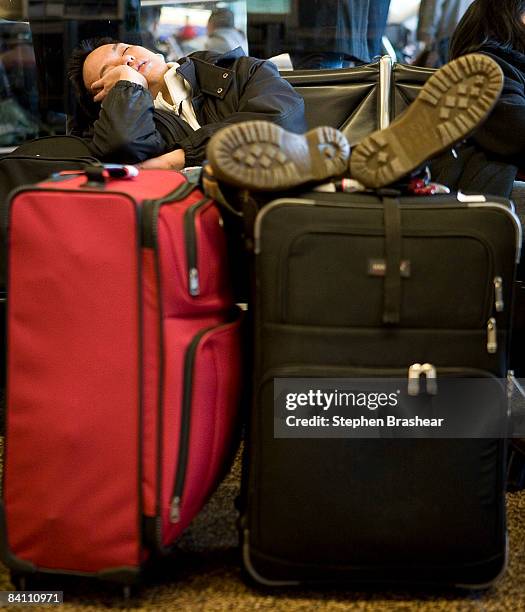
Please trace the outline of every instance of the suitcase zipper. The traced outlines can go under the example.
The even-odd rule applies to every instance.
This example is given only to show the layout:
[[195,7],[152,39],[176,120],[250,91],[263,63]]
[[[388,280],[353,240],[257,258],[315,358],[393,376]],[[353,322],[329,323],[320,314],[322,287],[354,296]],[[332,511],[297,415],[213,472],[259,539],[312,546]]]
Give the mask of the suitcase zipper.
[[[290,364],[271,369],[262,376],[258,386],[258,392],[265,383],[272,379],[279,378],[386,378],[394,377],[399,378],[408,378],[407,395],[412,397],[420,395],[420,378],[424,373],[426,380],[426,395],[438,395],[438,370],[441,376],[455,377],[498,378],[494,374],[488,371],[473,368],[453,367],[437,367],[429,363],[415,363],[408,367],[408,377],[406,369],[396,368],[378,368],[358,366],[336,366],[332,365],[324,366]],[[375,376],[369,376],[372,370]]]
[[143,201],[142,243],[143,247],[156,248],[158,244],[158,214],[161,206],[167,203],[180,201],[187,197],[198,186],[190,183],[183,183],[167,195],[162,198]]
[[[188,290],[189,294],[193,297],[200,295],[200,283],[197,258],[197,242],[195,224],[195,217],[199,209],[211,200],[204,198],[192,205],[184,212],[184,225],[187,265]],[[166,196],[160,199],[145,201],[143,207],[149,212],[145,216],[145,220],[143,230],[143,245],[147,247],[156,245],[158,240],[158,214],[161,206],[164,204],[182,200],[198,187],[191,183],[185,183]]]
[[420,378],[423,373],[426,378],[426,393],[429,395],[437,395],[437,375],[436,368],[432,364],[426,363],[422,365],[417,362],[409,367],[408,372],[408,383],[407,392],[409,396],[418,396],[420,391]]
[[[187,197],[197,186],[186,181],[180,185],[167,195],[162,198],[149,200],[144,200],[142,208],[142,248],[153,248],[155,253],[157,282],[157,290],[160,297],[161,292],[160,281],[160,265],[158,247],[158,219],[160,207],[167,203],[180,201]],[[156,487],[156,508],[155,530],[158,549],[163,551],[162,540],[162,520],[160,516],[161,498],[160,481],[159,477]],[[158,414],[159,424],[162,422],[162,412],[163,408],[162,399],[163,377],[162,368],[164,351],[162,329],[159,330],[159,348],[160,360]],[[160,425],[157,434],[157,474],[162,474],[162,457],[163,453],[162,428]],[[160,305],[159,322],[163,319],[162,309]]]
[[501,276],[496,276],[494,279],[495,303],[495,308],[496,312],[501,312],[504,310],[503,291],[503,280]]
[[[487,352],[490,354],[494,354],[498,351],[497,332],[497,323],[496,318],[493,316],[487,320]],[[504,310],[503,290],[503,280],[501,276],[495,276],[493,280],[494,288],[494,310],[497,314]]]
[[495,317],[491,317],[487,323],[487,352],[490,354],[495,354],[497,351],[497,325]]
[[184,366],[184,382],[181,421],[177,467],[174,481],[173,492],[170,503],[169,518],[171,523],[178,523],[180,520],[180,511],[188,461],[191,418],[191,411],[193,384],[193,372],[196,352],[199,344],[203,336],[216,326],[202,329],[192,340],[186,352]]
[[[378,368],[358,366],[319,366],[290,364],[271,369],[264,374],[259,384],[259,389],[271,379],[280,378],[389,378],[408,378],[407,395],[414,397],[420,395],[420,377],[425,374],[426,382],[426,395],[438,395],[438,373],[445,377],[498,378],[493,373],[483,370],[473,368],[453,367],[438,367],[429,363],[415,363],[408,367],[408,377],[406,369],[398,368]],[[372,370],[375,376],[369,376]]]
[[189,294],[194,297],[200,295],[200,283],[197,256],[197,243],[195,223],[195,218],[197,213],[200,208],[210,201],[208,198],[204,198],[187,209],[184,216],[184,223],[187,261],[188,287]]

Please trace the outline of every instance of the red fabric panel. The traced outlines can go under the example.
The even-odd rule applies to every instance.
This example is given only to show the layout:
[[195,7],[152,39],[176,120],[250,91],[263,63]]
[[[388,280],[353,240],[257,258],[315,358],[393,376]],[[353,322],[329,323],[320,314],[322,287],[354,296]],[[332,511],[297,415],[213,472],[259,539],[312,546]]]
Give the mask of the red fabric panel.
[[185,213],[189,206],[203,197],[200,192],[195,192],[183,203],[161,207],[159,218],[159,247],[161,255],[163,280],[163,306],[166,316],[172,317],[189,316],[205,316],[210,313],[226,310],[231,307],[232,301],[227,264],[226,240],[224,232],[220,224],[220,216],[216,205],[211,201],[200,208],[195,217],[195,232],[197,239],[197,261],[200,283],[200,294],[196,296],[189,295],[188,264],[185,245],[186,239],[184,220]]
[[159,381],[160,355],[159,348],[160,322],[158,296],[158,283],[156,269],[155,253],[153,249],[143,249],[143,282],[142,287],[143,293],[143,414],[143,510],[145,515],[152,517],[156,514],[157,475],[158,469],[157,442],[159,402]]
[[[223,473],[224,462],[232,448],[232,436],[237,422],[241,383],[240,320],[230,323],[220,324],[204,334],[199,343],[194,361],[193,376],[189,455],[181,508],[181,520],[175,524],[169,522],[169,507],[172,495],[179,450],[180,412],[177,408],[180,400],[175,378],[169,376],[166,381],[165,412],[165,462],[162,512],[163,534],[163,544],[167,545],[179,536],[202,507]],[[177,321],[166,321],[166,339],[171,338],[166,362],[175,365],[174,372],[183,365],[179,362],[184,356],[183,351],[176,347]]]
[[[184,382],[184,365],[186,353],[192,340],[203,328],[216,326],[221,320],[216,316],[207,320],[197,319],[165,319],[164,324],[164,375],[163,398],[163,425],[162,472],[161,476],[162,480],[161,501],[163,525],[166,521],[166,516],[173,492],[175,476],[178,461]],[[172,542],[163,533],[163,543],[167,545]]]
[[[240,337],[238,324],[226,324],[233,304],[229,283],[226,241],[216,204],[208,201],[198,209],[193,224],[201,294],[189,295],[188,276],[186,211],[205,196],[196,189],[185,200],[161,206],[158,227],[158,254],[161,276],[158,280],[154,249],[143,248],[139,271],[135,211],[131,200],[120,194],[129,194],[140,208],[143,199],[163,198],[186,180],[180,173],[166,171],[143,171],[133,180],[110,180],[98,189],[85,190],[85,176],[47,183],[49,190],[19,195],[13,210],[9,336],[12,347],[9,358],[9,405],[8,432],[16,444],[7,447],[6,505],[10,546],[14,553],[40,567],[87,572],[137,565],[145,554],[140,549],[139,512],[151,517],[157,514],[157,486],[161,491],[162,544],[171,545],[203,504],[223,468],[223,460],[230,448],[240,389]],[[191,435],[181,521],[175,525],[169,523],[168,514],[177,469],[186,353],[194,337],[208,327],[215,328],[202,337],[196,356]],[[29,497],[18,475],[24,474],[23,482],[35,484]],[[139,332],[138,298],[142,300],[142,337]],[[142,429],[139,433],[138,406],[143,399]],[[159,382],[161,382],[161,420],[159,424]],[[47,493],[52,482],[61,484]],[[158,449],[159,426],[163,429]]]
[[[138,177],[129,179],[108,179],[105,184],[100,186],[100,191],[106,191],[117,192],[130,195],[136,202],[141,202],[146,199],[155,199],[164,197],[181,185],[186,182],[185,178],[180,172],[161,170],[140,170]],[[80,188],[84,189],[87,179],[85,175],[72,175],[66,180],[58,182],[50,181],[39,184],[42,187],[53,189],[73,189]]]
[[198,257],[201,287],[200,300],[214,306],[218,309],[231,308],[232,299],[229,266],[227,255],[226,236],[222,226],[222,220],[217,206],[214,202],[210,202],[205,206],[199,209],[199,213],[196,217],[196,232],[199,237],[198,246]]
[[43,568],[93,572],[123,566],[136,566],[139,561],[139,431],[140,377],[139,298],[140,292],[135,205],[127,197],[93,193],[26,192],[16,197],[11,214],[9,270],[7,468],[4,493],[10,549],[14,554]]
[[[189,295],[185,216],[187,209],[204,198],[198,190],[183,202],[162,206],[159,213],[158,244],[160,265],[164,338],[163,392],[162,403],[162,459],[161,494],[162,544],[168,546],[178,537],[203,504],[222,469],[224,457],[231,449],[231,433],[236,421],[240,383],[240,334],[238,326],[221,327],[230,315],[233,304],[229,281],[226,241],[217,206],[211,201],[200,206],[194,218],[194,232],[201,293],[197,296]],[[178,463],[184,381],[184,366],[187,350],[195,336],[208,327],[216,328],[217,341],[208,340],[208,332],[201,341],[208,347],[219,345],[222,349],[199,348],[196,359],[196,379],[191,418],[192,423],[189,460],[185,486],[190,494],[183,493],[183,514],[178,524],[169,523],[169,510]],[[217,358],[226,360],[226,374],[216,363]],[[216,427],[216,419],[224,420],[223,425]]]

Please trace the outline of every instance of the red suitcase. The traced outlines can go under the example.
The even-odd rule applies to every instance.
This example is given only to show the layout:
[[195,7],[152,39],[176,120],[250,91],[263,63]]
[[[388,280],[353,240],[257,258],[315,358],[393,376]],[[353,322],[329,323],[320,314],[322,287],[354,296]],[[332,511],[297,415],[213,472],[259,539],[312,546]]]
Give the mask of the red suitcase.
[[11,200],[8,223],[8,363],[5,466],[1,523],[3,559],[14,573],[69,572],[132,581],[153,551],[166,552],[200,509],[220,478],[232,451],[239,399],[241,355],[240,322],[229,285],[225,239],[218,207],[178,172],[148,170],[131,179],[112,179],[95,167],[88,180],[85,175],[60,175],[44,183],[19,190]]

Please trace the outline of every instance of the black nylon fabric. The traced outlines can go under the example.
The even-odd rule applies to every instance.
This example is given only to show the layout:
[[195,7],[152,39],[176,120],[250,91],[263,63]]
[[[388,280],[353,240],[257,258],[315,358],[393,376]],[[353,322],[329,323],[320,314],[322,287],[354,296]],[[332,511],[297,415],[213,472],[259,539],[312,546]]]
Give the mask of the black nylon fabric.
[[[498,207],[467,207],[453,197],[399,198],[401,253],[411,264],[409,274],[402,276],[398,326],[383,324],[384,276],[369,273],[369,258],[385,257],[384,211],[380,198],[363,194],[309,194],[294,201],[269,204],[260,214],[256,225],[255,306],[255,390],[246,451],[242,529],[245,570],[256,582],[291,581],[306,585],[341,583],[483,584],[494,581],[505,565],[506,528],[504,504],[506,440],[489,439],[390,439],[386,431],[384,439],[279,439],[274,436],[274,377],[357,377],[405,376],[413,363],[432,363],[442,374],[447,368],[468,374],[474,368],[489,378],[506,376],[517,241],[517,226],[501,201]],[[493,316],[497,322],[497,352],[487,351],[487,320]],[[495,312],[494,275],[503,277],[504,312]]]
[[400,271],[401,261],[401,218],[398,200],[393,198],[383,198],[384,214],[385,240],[385,254],[386,268],[384,286],[384,301],[383,322],[386,324],[398,324],[400,320],[401,288],[401,275]]
[[304,97],[306,121],[309,129],[320,126],[328,125],[339,129],[347,138],[353,147],[369,134],[379,128],[379,94],[380,66],[378,61],[357,67],[335,70],[306,70],[283,72],[282,76]]

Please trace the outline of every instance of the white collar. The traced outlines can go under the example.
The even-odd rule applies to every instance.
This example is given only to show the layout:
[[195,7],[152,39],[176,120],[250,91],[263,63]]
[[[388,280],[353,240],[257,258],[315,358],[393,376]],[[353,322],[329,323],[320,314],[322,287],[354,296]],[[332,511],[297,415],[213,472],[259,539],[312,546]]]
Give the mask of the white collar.
[[170,62],[167,64],[168,68],[164,75],[164,79],[171,97],[173,104],[168,103],[165,99],[161,91],[157,94],[156,103],[161,107],[170,107],[178,111],[181,102],[191,97],[191,85],[182,76],[177,73],[177,68],[181,65],[176,62]]

